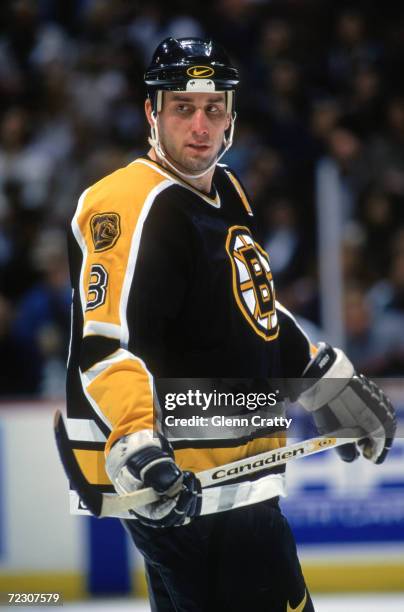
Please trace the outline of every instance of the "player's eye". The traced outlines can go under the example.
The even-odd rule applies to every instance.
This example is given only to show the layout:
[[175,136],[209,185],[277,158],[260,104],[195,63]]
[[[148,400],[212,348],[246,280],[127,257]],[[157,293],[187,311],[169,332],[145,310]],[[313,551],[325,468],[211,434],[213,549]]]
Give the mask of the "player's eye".
[[206,109],[206,113],[211,116],[220,117],[224,115],[225,111],[224,106],[219,104],[209,104]]
[[176,108],[177,112],[181,113],[182,114],[190,113],[191,111],[191,107],[187,104],[180,103],[182,104],[178,104]]

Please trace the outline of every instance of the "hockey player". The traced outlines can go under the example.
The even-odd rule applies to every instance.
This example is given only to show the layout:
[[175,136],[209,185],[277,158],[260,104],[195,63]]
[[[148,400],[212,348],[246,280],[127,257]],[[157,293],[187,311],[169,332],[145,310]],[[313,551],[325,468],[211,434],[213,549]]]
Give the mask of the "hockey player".
[[367,459],[380,464],[388,453],[395,426],[393,409],[382,391],[357,373],[345,354],[326,345],[312,346],[292,315],[276,301],[268,255],[256,241],[253,208],[241,182],[230,168],[217,162],[232,144],[235,119],[235,90],[240,78],[222,48],[210,40],[169,38],[159,45],[145,76],[147,95],[145,110],[151,131],[149,152],[87,189],[81,196],[70,232],[70,261],[73,290],[73,322],[67,386],[68,410],[76,456],[88,481],[103,491],[130,492],[144,486],[153,487],[162,500],[139,509],[125,525],[144,557],[152,611],[209,612],[225,610],[263,612],[310,611],[314,609],[299,565],[293,536],[277,502],[284,491],[284,470],[274,469],[217,486],[211,515],[201,515],[201,486],[194,473],[284,445],[284,437],[249,436],[169,444],[164,435],[153,435],[153,380],[159,378],[212,377],[294,379],[288,393],[312,412],[321,432],[346,431],[353,426],[363,431],[362,445],[342,447],[342,459],[353,460],[361,450]]

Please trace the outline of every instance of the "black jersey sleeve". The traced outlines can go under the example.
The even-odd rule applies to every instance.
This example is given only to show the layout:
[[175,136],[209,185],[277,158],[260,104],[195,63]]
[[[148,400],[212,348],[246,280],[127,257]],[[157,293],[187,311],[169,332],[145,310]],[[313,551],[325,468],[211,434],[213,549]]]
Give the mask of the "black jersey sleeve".
[[278,317],[280,333],[279,334],[279,342],[281,358],[282,371],[284,378],[299,378],[312,357],[316,354],[317,349],[311,342],[308,336],[300,325],[290,311],[276,300],[276,308]]

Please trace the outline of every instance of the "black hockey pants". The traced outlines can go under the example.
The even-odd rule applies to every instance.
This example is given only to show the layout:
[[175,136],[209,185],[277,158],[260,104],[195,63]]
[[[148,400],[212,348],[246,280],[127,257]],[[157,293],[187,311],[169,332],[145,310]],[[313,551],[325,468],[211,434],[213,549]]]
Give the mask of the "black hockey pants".
[[145,527],[137,521],[124,522],[138,548],[145,558],[149,594],[152,612],[313,612],[314,608],[303,577],[297,556],[295,541],[287,520],[281,513],[276,498],[258,504],[223,513],[199,517],[186,526],[163,529]]

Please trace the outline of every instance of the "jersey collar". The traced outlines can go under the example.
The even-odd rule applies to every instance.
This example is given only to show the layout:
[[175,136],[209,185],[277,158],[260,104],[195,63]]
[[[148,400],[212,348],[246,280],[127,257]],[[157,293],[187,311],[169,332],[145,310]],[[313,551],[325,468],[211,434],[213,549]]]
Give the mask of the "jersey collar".
[[142,156],[131,163],[142,163],[152,168],[159,173],[175,182],[198,196],[208,204],[216,208],[221,208],[221,201],[220,196],[213,182],[210,194],[208,194],[194,187],[160,164],[147,156]]

